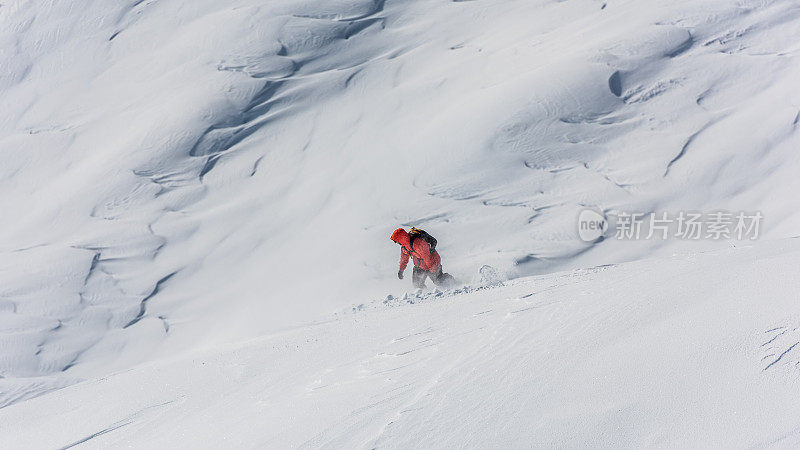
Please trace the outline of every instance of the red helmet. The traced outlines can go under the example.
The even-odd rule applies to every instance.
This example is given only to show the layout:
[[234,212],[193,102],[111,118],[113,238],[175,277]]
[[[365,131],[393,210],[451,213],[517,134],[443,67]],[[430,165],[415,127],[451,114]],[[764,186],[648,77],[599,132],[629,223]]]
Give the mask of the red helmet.
[[401,240],[405,240],[403,239],[408,236],[408,234],[403,228],[399,228],[395,230],[394,231],[391,236],[391,240],[397,243],[401,243]]

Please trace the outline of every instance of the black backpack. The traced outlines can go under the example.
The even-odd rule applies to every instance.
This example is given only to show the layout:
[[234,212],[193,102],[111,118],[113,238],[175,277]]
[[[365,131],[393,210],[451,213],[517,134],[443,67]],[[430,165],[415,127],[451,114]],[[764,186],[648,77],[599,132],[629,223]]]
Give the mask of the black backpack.
[[436,251],[435,248],[437,244],[437,240],[432,236],[423,230],[416,228],[412,227],[409,232],[410,240],[410,245],[413,250],[413,243],[414,239],[419,238],[423,239],[427,243],[429,244],[430,249],[430,253],[434,253]]

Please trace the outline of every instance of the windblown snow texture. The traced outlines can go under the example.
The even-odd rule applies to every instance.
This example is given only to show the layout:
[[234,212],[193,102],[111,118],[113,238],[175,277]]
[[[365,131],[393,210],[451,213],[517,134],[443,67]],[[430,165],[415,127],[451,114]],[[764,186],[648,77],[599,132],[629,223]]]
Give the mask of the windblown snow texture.
[[[689,268],[683,264],[730,243],[607,239],[588,244],[578,239],[575,218],[587,205],[605,212],[707,210],[761,211],[765,218],[762,238],[792,249],[798,226],[798,149],[800,8],[791,0],[758,1],[510,0],[441,1],[425,0],[155,0],[34,2],[10,0],[0,7],[0,350],[0,446],[174,444],[173,436],[195,436],[197,445],[414,445],[411,436],[427,437],[426,444],[651,445],[795,442],[797,409],[789,388],[796,381],[793,288],[777,283],[794,280],[783,264],[796,264],[796,255],[759,243],[739,251],[735,268],[723,255]],[[397,226],[419,226],[437,237],[446,270],[469,284],[460,293],[405,295],[411,280],[396,280],[398,249],[388,237]],[[571,270],[635,261],[591,276],[598,281],[576,281]],[[343,319],[333,314],[364,304],[365,313]],[[388,292],[402,307],[393,309],[382,303]],[[737,388],[736,404],[721,401]],[[270,426],[251,426],[255,415]],[[513,406],[527,413],[511,417]]]

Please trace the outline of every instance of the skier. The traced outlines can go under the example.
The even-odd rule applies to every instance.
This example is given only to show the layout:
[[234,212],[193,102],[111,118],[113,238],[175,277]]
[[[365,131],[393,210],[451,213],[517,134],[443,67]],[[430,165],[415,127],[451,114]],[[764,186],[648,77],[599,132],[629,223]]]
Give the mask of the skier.
[[425,231],[412,227],[409,233],[402,228],[395,229],[390,239],[401,246],[401,257],[398,278],[403,280],[403,273],[411,256],[414,266],[412,276],[413,285],[417,288],[424,288],[426,278],[430,277],[436,286],[448,286],[454,282],[452,275],[442,272],[441,259],[435,248],[437,241]]

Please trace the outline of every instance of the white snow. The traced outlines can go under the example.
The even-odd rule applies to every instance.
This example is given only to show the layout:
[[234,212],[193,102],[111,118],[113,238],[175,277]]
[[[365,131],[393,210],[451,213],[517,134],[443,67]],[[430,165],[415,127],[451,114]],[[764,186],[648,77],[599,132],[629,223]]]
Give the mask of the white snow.
[[[0,447],[56,447],[84,441],[90,446],[481,446],[797,445],[797,309],[795,305],[798,225],[800,80],[800,9],[795,1],[539,0],[213,0],[9,1],[0,4],[0,304]],[[761,211],[765,219],[759,242],[657,240],[582,242],[577,235],[576,216],[587,205],[613,216],[620,212]],[[399,250],[387,237],[400,225],[422,227],[438,238],[445,269],[469,286],[460,291],[382,303],[388,293],[402,299],[411,282],[395,278]],[[482,265],[496,266],[505,285],[488,287],[477,271]]]
[[387,447],[406,448],[511,446],[712,447],[797,446],[800,442],[799,353],[792,351],[800,339],[800,322],[794,293],[800,290],[800,279],[793,275],[800,260],[800,241],[788,240],[765,245],[570,271],[511,281],[504,285],[458,294],[431,293],[385,302],[378,298],[355,311],[345,311],[325,321],[276,332],[240,343],[213,347],[148,363],[107,377],[91,380],[1,410],[3,448],[62,447],[84,440],[91,448],[306,447]]

